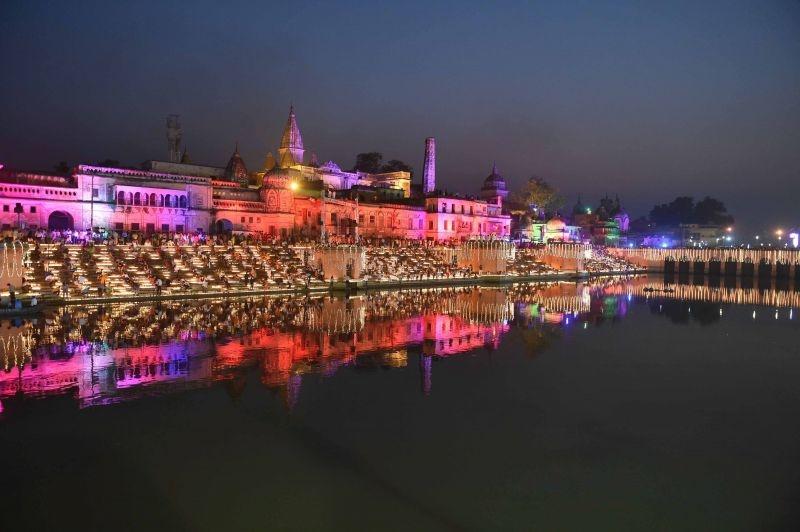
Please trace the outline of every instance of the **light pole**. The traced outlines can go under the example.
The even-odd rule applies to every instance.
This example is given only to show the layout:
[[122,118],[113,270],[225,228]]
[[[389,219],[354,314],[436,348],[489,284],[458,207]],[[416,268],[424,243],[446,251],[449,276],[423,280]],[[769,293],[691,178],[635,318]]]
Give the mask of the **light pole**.
[[94,201],[94,172],[91,176],[90,193],[90,226],[89,230],[91,235],[93,232],[94,223],[93,225],[93,215],[94,211],[93,207]]

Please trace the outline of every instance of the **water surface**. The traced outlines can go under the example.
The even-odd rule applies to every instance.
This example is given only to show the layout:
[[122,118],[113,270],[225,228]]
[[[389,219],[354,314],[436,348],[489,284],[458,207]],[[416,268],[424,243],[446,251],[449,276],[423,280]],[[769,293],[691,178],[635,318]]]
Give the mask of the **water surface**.
[[3,530],[80,529],[236,530],[273,529],[759,530],[797,528],[800,478],[800,348],[796,313],[800,294],[791,287],[732,287],[708,282],[664,287],[660,279],[641,279],[589,283],[377,293],[349,298],[265,298],[66,308],[33,321],[2,323],[0,448],[4,485],[0,516]]

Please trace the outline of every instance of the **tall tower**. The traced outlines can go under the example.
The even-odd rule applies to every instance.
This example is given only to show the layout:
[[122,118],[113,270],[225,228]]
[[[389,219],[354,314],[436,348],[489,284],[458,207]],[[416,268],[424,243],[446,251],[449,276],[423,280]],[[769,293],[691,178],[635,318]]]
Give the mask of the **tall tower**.
[[436,172],[436,156],[435,137],[428,137],[425,141],[425,153],[423,171],[423,193],[426,194],[433,192],[435,190]]
[[303,164],[304,148],[302,139],[295,115],[293,106],[290,106],[289,116],[283,133],[280,146],[278,151],[279,153],[278,161],[281,167],[287,167],[296,164]]
[[182,129],[179,120],[179,115],[175,114],[169,114],[166,121],[167,130],[168,154],[169,162],[176,163],[180,162],[181,158],[180,147],[182,136]]

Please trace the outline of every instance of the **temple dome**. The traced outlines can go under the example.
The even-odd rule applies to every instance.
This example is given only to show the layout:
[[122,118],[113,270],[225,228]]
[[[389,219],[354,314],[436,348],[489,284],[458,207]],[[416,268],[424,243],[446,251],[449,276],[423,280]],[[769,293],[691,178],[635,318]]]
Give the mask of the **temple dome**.
[[586,206],[582,203],[581,198],[580,196],[579,196],[576,204],[574,205],[573,210],[573,215],[587,214],[587,210]]
[[483,185],[482,190],[506,190],[507,186],[505,180],[499,173],[497,169],[496,164],[493,164],[492,171],[490,175],[486,178]]
[[546,222],[546,230],[549,232],[564,231],[566,227],[566,223],[561,219],[556,217]]
[[333,161],[331,159],[319,168],[323,170],[327,171],[331,173],[341,173],[342,171],[339,165]]
[[231,157],[225,169],[225,176],[226,180],[247,184],[249,180],[248,173],[246,166],[238,151],[238,144],[237,142],[234,153]]

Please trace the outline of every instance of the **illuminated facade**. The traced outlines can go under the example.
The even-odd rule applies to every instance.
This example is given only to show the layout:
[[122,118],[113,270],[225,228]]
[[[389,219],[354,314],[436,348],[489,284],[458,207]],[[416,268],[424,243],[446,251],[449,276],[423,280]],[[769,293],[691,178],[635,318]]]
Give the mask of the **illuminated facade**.
[[87,230],[92,227],[121,232],[195,232],[256,234],[281,238],[294,236],[342,239],[359,237],[427,239],[441,241],[493,235],[501,237],[510,236],[510,218],[501,212],[507,192],[505,182],[495,168],[480,190],[480,198],[448,196],[435,190],[435,140],[427,138],[423,182],[418,190],[412,189],[411,174],[403,171],[376,174],[343,170],[332,161],[319,165],[313,155],[307,163],[305,149],[295,113],[291,108],[276,156],[268,152],[260,170],[250,173],[236,148],[225,168],[192,164],[185,148],[178,162],[181,132],[175,116],[168,118],[169,161],[148,161],[139,169],[78,164],[68,176],[18,172],[0,169],[0,226],[5,230],[14,229]]

